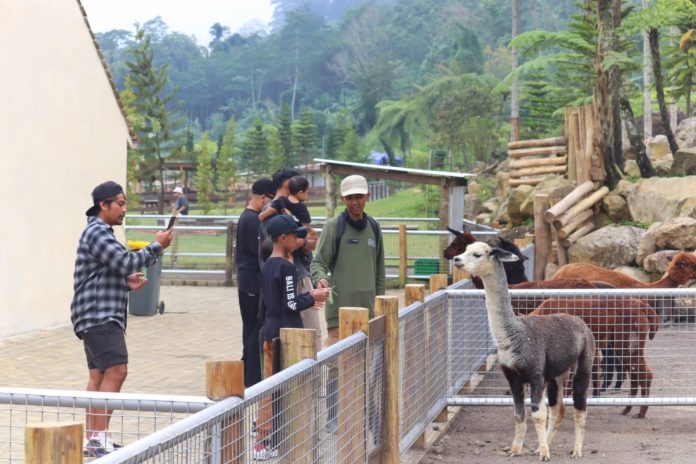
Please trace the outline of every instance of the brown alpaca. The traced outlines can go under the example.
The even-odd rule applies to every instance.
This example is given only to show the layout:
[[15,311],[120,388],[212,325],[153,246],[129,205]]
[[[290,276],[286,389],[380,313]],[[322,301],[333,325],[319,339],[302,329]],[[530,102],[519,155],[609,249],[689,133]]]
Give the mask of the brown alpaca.
[[656,282],[644,283],[618,272],[587,263],[575,263],[562,266],[553,277],[553,280],[562,279],[586,279],[592,281],[602,281],[612,285],[617,288],[672,288],[686,284],[689,280],[696,279],[696,255],[691,252],[682,252],[674,256],[668,267],[666,275]]
[[[585,322],[594,335],[598,348],[605,349],[612,346],[617,357],[630,379],[630,396],[636,396],[639,386],[643,397],[649,396],[653,374],[645,359],[644,350],[646,336],[653,339],[659,327],[659,320],[653,308],[642,300],[631,298],[610,299],[606,298],[594,299],[570,298],[568,299],[548,299],[529,315],[532,316],[564,313],[579,317]],[[649,406],[641,406],[637,418],[644,418]],[[626,406],[623,411],[624,416],[630,412],[632,406]]]
[[[508,285],[511,290],[524,289],[536,290],[555,289],[585,289],[608,288],[616,288],[604,282],[591,282],[585,279],[554,279],[556,280],[531,281]],[[523,297],[519,297],[513,294],[512,297],[512,307],[516,314],[521,315],[528,314],[539,306],[548,296],[538,296],[533,297],[527,296]]]

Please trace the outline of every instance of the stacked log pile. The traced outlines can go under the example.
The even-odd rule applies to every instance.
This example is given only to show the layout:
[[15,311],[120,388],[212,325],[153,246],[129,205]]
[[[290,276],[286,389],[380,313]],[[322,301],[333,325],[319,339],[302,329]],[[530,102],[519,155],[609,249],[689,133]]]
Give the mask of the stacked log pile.
[[567,263],[567,249],[580,238],[586,235],[594,229],[593,218],[596,206],[601,199],[609,193],[608,187],[604,186],[598,189],[596,184],[588,180],[577,186],[574,190],[544,213],[544,221],[552,226],[555,231],[557,244],[558,264],[562,265]]
[[567,167],[566,145],[564,137],[530,140],[513,142],[508,144],[508,149],[510,161],[510,183],[512,187],[520,185],[536,185],[548,174],[565,174]]

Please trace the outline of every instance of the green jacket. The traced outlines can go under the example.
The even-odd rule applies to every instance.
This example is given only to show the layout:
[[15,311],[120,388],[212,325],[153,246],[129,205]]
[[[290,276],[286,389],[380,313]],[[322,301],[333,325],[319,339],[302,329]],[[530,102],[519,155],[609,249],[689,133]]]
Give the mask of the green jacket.
[[375,246],[376,238],[372,227],[368,224],[363,230],[359,231],[347,223],[341,241],[335,267],[332,272],[330,268],[335,253],[338,218],[336,217],[326,222],[322,230],[310,269],[312,280],[315,285],[321,278],[327,278],[333,290],[333,303],[327,302],[325,314],[328,329],[339,325],[338,307],[368,307],[370,319],[374,316],[374,303],[376,295],[384,295],[385,289],[384,234]]

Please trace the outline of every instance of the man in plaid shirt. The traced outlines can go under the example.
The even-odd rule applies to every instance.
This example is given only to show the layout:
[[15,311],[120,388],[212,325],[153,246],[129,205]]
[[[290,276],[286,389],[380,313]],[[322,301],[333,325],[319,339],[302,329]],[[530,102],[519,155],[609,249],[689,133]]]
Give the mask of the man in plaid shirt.
[[[97,186],[92,192],[93,206],[87,210],[88,223],[79,240],[74,277],[74,296],[71,306],[71,318],[76,336],[83,341],[89,372],[88,391],[119,392],[127,374],[128,355],[125,342],[126,312],[129,291],[140,290],[147,282],[140,270],[154,263],[172,240],[173,230],[156,232],[154,241],[139,251],[130,251],[116,240],[112,226],[122,224],[126,211],[126,199],[121,186],[114,182],[109,181]],[[86,418],[87,432],[85,450],[90,456],[99,457],[113,451],[114,445],[109,438],[107,431],[111,411],[89,409]]]

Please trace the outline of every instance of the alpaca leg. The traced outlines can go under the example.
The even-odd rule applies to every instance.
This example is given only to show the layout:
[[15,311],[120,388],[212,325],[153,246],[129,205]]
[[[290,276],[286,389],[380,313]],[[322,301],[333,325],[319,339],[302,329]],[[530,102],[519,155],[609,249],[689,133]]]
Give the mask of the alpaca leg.
[[574,409],[575,440],[574,447],[571,457],[574,458],[582,458],[582,450],[584,442],[585,430],[586,418],[587,410],[582,410]]
[[543,379],[531,382],[531,412],[532,419],[536,432],[539,444],[539,457],[541,461],[549,461],[550,455],[548,444],[546,438],[547,412],[546,404],[544,400],[544,386]]
[[[628,374],[630,383],[630,396],[633,397],[637,396],[639,383],[638,377],[638,373],[635,366],[629,366]],[[626,406],[622,412],[622,415],[628,415],[633,407],[629,405],[630,406]]]
[[[651,384],[653,377],[652,371],[644,361],[641,365],[640,379],[641,391],[641,396],[645,398],[649,397],[650,393]],[[645,418],[648,409],[648,405],[641,405],[638,413],[637,418]]]
[[515,414],[515,434],[510,451],[510,456],[519,456],[522,452],[526,430],[526,423],[524,399],[524,386],[519,376],[505,366],[500,366],[509,383],[511,392],[513,398]]
[[611,347],[607,347],[607,348],[600,350],[602,355],[601,366],[601,370],[603,378],[600,391],[606,391],[610,385],[613,379],[614,367],[613,358],[613,350]]
[[546,436],[547,445],[550,447],[553,439],[556,433],[559,429],[562,421],[565,415],[565,407],[563,403],[563,399],[562,388],[558,388],[566,383],[567,372],[566,374],[555,379],[550,380],[547,384],[547,393],[549,405],[549,415]]

